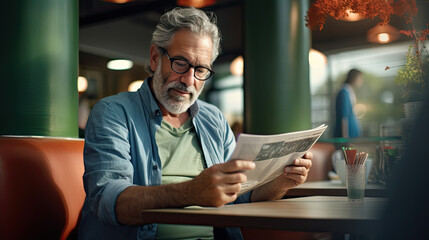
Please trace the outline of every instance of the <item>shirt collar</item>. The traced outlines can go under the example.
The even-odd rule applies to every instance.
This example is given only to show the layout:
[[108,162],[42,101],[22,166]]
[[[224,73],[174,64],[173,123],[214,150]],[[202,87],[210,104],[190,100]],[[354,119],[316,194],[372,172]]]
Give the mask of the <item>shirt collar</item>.
[[190,106],[189,110],[188,110],[190,115],[192,118],[197,115],[199,111],[198,100],[194,102],[194,104]]
[[345,82],[344,87],[349,93],[351,101],[353,105],[355,104],[357,100],[356,97],[354,90],[350,84],[346,83]]

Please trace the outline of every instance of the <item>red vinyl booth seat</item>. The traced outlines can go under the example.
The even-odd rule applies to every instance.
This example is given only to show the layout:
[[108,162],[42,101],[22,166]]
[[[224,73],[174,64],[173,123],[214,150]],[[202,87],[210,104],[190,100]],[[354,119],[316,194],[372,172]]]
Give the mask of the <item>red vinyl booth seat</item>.
[[0,239],[67,239],[74,235],[85,196],[82,178],[84,172],[83,157],[84,140],[78,139],[23,137],[10,137],[0,136]]
[[[31,137],[0,137],[0,239],[69,239],[76,238],[76,227],[79,220],[79,216],[85,197],[82,178],[84,172],[83,157],[84,140],[78,139],[45,138]],[[322,143],[316,143],[311,150],[314,155],[312,168],[309,173],[307,181],[327,180],[327,172],[332,169],[330,158],[331,154],[335,149],[332,144]],[[243,229],[244,239],[282,239],[286,237],[294,240],[313,239],[310,233],[296,233],[284,231],[272,231],[252,229]]]

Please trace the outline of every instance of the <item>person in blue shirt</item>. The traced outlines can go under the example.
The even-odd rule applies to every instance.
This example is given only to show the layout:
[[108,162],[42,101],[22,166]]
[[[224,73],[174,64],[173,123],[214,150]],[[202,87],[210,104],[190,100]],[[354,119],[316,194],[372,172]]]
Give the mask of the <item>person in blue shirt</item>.
[[193,205],[218,207],[228,204],[279,199],[290,189],[304,182],[311,166],[312,153],[308,152],[300,159],[296,159],[293,166],[286,166],[283,174],[270,182],[244,195],[237,196],[242,183],[247,181],[243,171],[254,169],[255,165],[252,161],[230,159],[235,147],[234,135],[221,111],[214,106],[198,99],[206,81],[214,74],[212,64],[220,52],[220,35],[214,15],[194,8],[176,8],[160,16],[160,21],[153,33],[149,66],[152,77],[147,78],[137,92],[120,93],[100,100],[92,109],[86,128],[84,154],[85,172],[83,177],[86,194],[78,235],[82,239],[243,239],[239,228],[223,228],[154,224],[140,217],[141,210],[146,209],[189,206]]
[[348,73],[346,80],[341,89],[338,93],[336,99],[336,122],[334,132],[334,137],[352,138],[361,136],[361,128],[360,123],[355,113],[353,108],[356,103],[356,98],[355,94],[354,89],[360,87],[363,83],[363,77],[362,72],[356,69],[351,69]]

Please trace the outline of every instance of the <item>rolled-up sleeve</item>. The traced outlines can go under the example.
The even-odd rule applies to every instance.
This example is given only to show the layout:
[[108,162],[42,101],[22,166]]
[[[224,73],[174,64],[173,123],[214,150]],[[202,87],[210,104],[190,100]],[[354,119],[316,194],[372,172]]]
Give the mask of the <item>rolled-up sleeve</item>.
[[133,185],[133,167],[131,162],[129,136],[126,124],[126,118],[123,110],[119,107],[111,103],[101,101],[94,106],[88,121],[85,132],[85,141],[84,154],[85,172],[83,177],[85,190],[87,195],[87,200],[91,210],[104,224],[116,225],[120,225],[116,219],[115,208],[116,200],[123,190]]

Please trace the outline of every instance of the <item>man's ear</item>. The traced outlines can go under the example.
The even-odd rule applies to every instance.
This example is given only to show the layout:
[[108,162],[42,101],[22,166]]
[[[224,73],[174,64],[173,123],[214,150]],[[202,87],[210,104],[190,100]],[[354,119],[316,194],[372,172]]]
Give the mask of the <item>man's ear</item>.
[[159,49],[156,45],[152,44],[150,48],[150,67],[153,72],[156,70],[158,63],[160,55],[160,53]]

